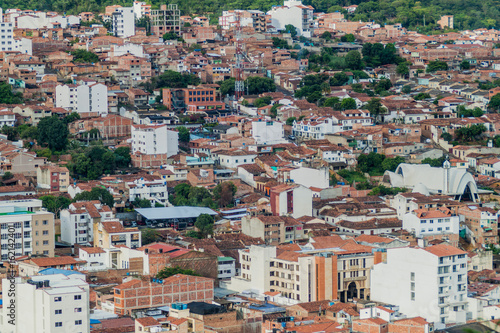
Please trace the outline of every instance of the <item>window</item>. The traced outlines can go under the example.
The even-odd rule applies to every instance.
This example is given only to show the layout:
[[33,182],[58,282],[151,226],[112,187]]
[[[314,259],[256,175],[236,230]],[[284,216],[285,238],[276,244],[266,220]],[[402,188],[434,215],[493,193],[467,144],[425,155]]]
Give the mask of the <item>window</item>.
[[24,224],[24,228],[30,228],[30,221],[25,221]]
[[43,225],[48,225],[48,220],[43,220]]
[[59,302],[62,301],[62,297],[55,297],[54,300],[55,302]]
[[81,295],[75,295],[74,298],[74,300],[81,300]]
[[61,314],[62,314],[62,310],[60,309],[56,309],[55,312],[56,315]]
[[415,301],[415,292],[411,292],[411,301]]
[[75,325],[82,325],[82,320],[75,320]]
[[411,272],[411,276],[410,277],[411,281],[415,281],[415,272]]
[[43,230],[42,234],[44,235],[48,235],[49,234],[48,230]]
[[55,327],[62,327],[62,322],[56,322],[55,325]]

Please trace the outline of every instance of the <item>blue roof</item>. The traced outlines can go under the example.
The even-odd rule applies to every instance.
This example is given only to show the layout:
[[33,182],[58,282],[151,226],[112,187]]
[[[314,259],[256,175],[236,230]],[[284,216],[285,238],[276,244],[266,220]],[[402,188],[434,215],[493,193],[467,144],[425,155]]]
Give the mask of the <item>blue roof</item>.
[[101,321],[96,319],[90,319],[90,324],[97,324],[101,323]]
[[182,206],[178,206],[174,207],[168,207],[146,208],[135,209],[135,211],[144,217],[149,220],[156,219],[160,220],[162,219],[185,218],[197,218],[200,214],[218,215],[215,211],[209,208],[204,207]]
[[79,274],[83,275],[85,274],[75,271],[68,270],[62,269],[51,268],[47,268],[38,272],[40,273],[38,274],[45,275],[62,274],[66,276],[72,275],[75,274]]

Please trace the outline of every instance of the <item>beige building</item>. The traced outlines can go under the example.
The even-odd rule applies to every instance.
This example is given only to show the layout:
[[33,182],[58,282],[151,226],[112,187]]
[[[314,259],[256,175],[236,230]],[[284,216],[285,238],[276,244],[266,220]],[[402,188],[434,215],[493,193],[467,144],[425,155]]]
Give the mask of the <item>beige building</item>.
[[276,245],[305,238],[303,224],[293,218],[284,216],[268,216],[260,215],[253,217],[247,216],[242,218],[242,233],[248,236],[259,238],[265,241],[266,244],[271,245]]
[[70,179],[69,170],[65,167],[54,166],[48,165],[44,165],[37,168],[37,186],[43,189],[47,189],[51,192],[68,192],[68,188]]
[[122,224],[118,219],[113,221],[100,221],[94,225],[94,246],[100,247],[105,249],[122,245],[135,249],[141,246],[141,232],[136,228],[124,228]]
[[2,206],[0,210],[1,245],[0,249],[1,261],[8,260],[9,248],[9,243],[14,238],[15,250],[15,256],[20,256],[34,254],[41,254],[49,256],[54,256],[55,241],[54,224],[54,214],[44,211],[38,211],[34,212],[30,211],[26,207],[14,206]]

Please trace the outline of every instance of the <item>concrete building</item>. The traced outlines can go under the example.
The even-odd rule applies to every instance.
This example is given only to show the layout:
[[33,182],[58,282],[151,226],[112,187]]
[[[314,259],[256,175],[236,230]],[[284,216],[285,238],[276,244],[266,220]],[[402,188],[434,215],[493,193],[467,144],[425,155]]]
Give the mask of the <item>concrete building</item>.
[[[41,275],[28,278],[17,277],[11,280],[7,279],[2,279],[3,306],[0,310],[2,322],[0,327],[2,332],[9,333],[18,333],[73,332],[90,333],[89,306],[89,285],[85,281],[85,275],[81,274],[64,275],[59,273],[51,275]],[[15,313],[14,319],[9,315]]]
[[123,245],[133,249],[137,248],[141,246],[141,232],[136,228],[125,228],[119,220],[115,220],[113,221],[100,221],[94,225],[94,246],[106,248],[116,247],[120,245]]
[[93,244],[94,229],[94,224],[95,224],[101,221],[110,220],[114,217],[111,209],[107,206],[96,200],[97,201],[88,201],[72,203],[67,209],[61,211],[60,215],[61,225],[61,241],[71,244],[88,245]]
[[135,1],[133,3],[133,8],[134,14],[136,19],[140,19],[144,16],[148,16],[148,18],[151,14],[151,5],[146,3],[147,2]]
[[397,248],[387,249],[387,260],[374,265],[371,274],[371,300],[378,301],[399,306],[401,312],[408,317],[415,316],[421,316],[434,323],[437,329],[444,328],[447,323],[465,323],[466,319],[467,293],[467,263],[466,252],[445,244],[440,244],[424,248]]
[[37,168],[37,186],[43,189],[47,189],[51,192],[67,192],[69,184],[70,178],[69,171],[66,167],[62,167],[50,165],[42,165]]
[[253,245],[248,248],[238,250],[239,260],[240,266],[241,266],[239,275],[231,278],[230,282],[224,284],[225,288],[241,292],[245,290],[252,289],[256,290],[262,293],[268,291],[269,289],[271,277],[269,273],[271,260],[276,257],[276,246],[259,246]]
[[203,112],[217,110],[225,110],[225,103],[216,100],[216,90],[212,88],[194,87],[196,88],[188,88],[172,89],[168,88],[162,90],[162,96],[163,104],[170,110],[178,110],[190,112]]
[[285,30],[285,25],[292,25],[296,28],[298,35],[306,37],[311,37],[314,29],[314,23],[313,14],[314,8],[311,6],[306,6],[302,4],[302,1],[298,0],[285,0],[283,6],[275,6],[269,11],[267,13],[271,18],[270,24],[278,30]]
[[328,168],[319,168],[315,169],[311,168],[301,167],[300,168],[294,169],[290,171],[290,179],[293,183],[305,186],[306,187],[315,187],[321,189],[325,189],[329,187],[329,183],[330,177]]
[[137,199],[145,199],[150,201],[152,206],[154,207],[156,203],[161,205],[166,206],[168,202],[167,182],[160,179],[160,180],[147,181],[142,178],[133,181],[126,184],[129,189],[129,201],[132,202]]
[[134,7],[119,7],[121,8],[116,8],[112,15],[112,30],[113,36],[123,38],[129,37],[135,35],[135,22]]
[[14,21],[6,22],[3,17],[3,11],[0,7],[0,52],[16,51],[20,52],[24,54],[32,55],[32,43],[30,39],[23,38],[19,40],[14,38],[14,31],[15,27],[14,25]]
[[301,185],[291,185],[283,184],[271,188],[270,194],[271,208],[272,214],[276,216],[290,216],[297,218],[304,216],[312,216],[312,190]]
[[55,247],[54,218],[54,214],[40,210],[35,212],[27,210],[24,206],[4,206],[0,208],[0,214],[1,244],[0,248],[1,260],[6,261],[8,258],[9,250],[12,250],[11,243],[14,238],[15,257],[20,256],[34,254],[43,254],[49,256],[53,256]]
[[242,233],[248,236],[262,239],[266,244],[273,245],[278,245],[287,242],[291,242],[305,238],[303,227],[303,224],[292,218],[284,216],[272,216],[258,215],[256,216],[243,216],[241,223]]
[[472,237],[476,243],[485,245],[488,244],[498,244],[498,224],[500,212],[488,207],[483,207],[476,205],[469,205],[458,208],[461,220],[465,223],[472,233]]
[[218,157],[218,161],[221,166],[228,168],[235,169],[239,166],[245,164],[254,163],[257,156],[257,154],[243,149],[234,149],[222,151],[217,153]]
[[172,31],[180,34],[180,11],[178,8],[177,4],[169,4],[167,5],[160,5],[160,10],[151,10],[151,31],[153,34],[161,37],[166,33]]
[[168,305],[180,302],[184,303],[195,302],[211,302],[213,298],[214,281],[208,278],[178,274],[165,279],[155,279],[151,281],[146,281],[135,279],[114,287],[114,293],[115,313],[119,315],[130,315],[137,310]]
[[226,279],[230,279],[232,277],[236,275],[236,261],[234,258],[230,257],[218,257],[218,274],[217,278],[222,280]]
[[431,235],[446,234],[459,234],[459,216],[455,215],[446,207],[444,207],[434,210],[419,209],[407,214],[403,217],[403,229],[404,229],[410,232],[414,232],[416,237],[423,237]]
[[[150,167],[158,165],[159,166],[167,163],[167,158],[178,153],[179,150],[178,145],[178,132],[169,130],[166,125],[132,125],[131,129],[132,143],[132,155],[140,155],[155,156],[155,160],[149,163]],[[138,158],[133,156],[132,159],[134,165],[137,166]]]
[[284,134],[283,123],[275,121],[263,121],[259,119],[259,121],[253,121],[251,133],[252,133],[252,137],[257,145],[271,145],[275,144],[284,143]]
[[108,114],[108,99],[107,86],[103,84],[94,82],[90,84],[76,85],[60,85],[56,86],[56,97],[55,101],[56,107],[61,107],[69,110],[73,112],[78,112],[82,117],[102,116]]

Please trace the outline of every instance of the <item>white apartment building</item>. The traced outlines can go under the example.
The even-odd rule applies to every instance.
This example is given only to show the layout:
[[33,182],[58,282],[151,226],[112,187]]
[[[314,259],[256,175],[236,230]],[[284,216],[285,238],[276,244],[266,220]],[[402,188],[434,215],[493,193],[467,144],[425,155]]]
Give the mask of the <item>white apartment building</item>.
[[296,119],[293,123],[292,128],[292,132],[294,136],[301,139],[310,140],[314,140],[325,139],[325,135],[335,133],[341,130],[339,126],[336,124],[332,118],[324,117],[312,117],[307,120],[297,121]]
[[235,169],[239,166],[245,164],[254,163],[257,156],[258,155],[245,150],[239,149],[233,150],[228,150],[221,152],[217,154],[219,164],[224,167]]
[[[0,332],[5,333],[59,333],[75,332],[82,333],[90,333],[89,304],[89,286],[85,281],[85,274],[74,274],[67,276],[60,274],[52,275],[41,275],[28,278],[17,277],[12,280],[2,279],[3,306],[0,310],[1,315]],[[8,316],[13,313],[16,317]]]
[[284,6],[276,6],[266,13],[271,16],[271,25],[278,30],[285,30],[285,25],[293,25],[297,30],[298,35],[301,35],[308,38],[312,36],[314,25],[313,13],[314,9],[312,6],[306,6],[302,4],[302,1],[298,0],[289,0],[284,2]]
[[271,278],[269,273],[270,269],[270,263],[276,256],[276,246],[253,245],[248,248],[238,250],[239,256],[239,261],[241,265],[240,274],[231,278],[230,282],[221,282],[221,285],[228,289],[240,292],[251,289],[257,290],[262,293],[268,291]]
[[107,86],[99,83],[94,83],[87,85],[60,85],[56,86],[56,107],[61,107],[81,114],[84,113],[93,113],[97,116],[105,116],[108,112],[108,105]]
[[0,7],[0,52],[11,51],[17,51],[22,53],[32,55],[32,43],[30,39],[23,38],[21,39],[14,39],[14,21],[5,22],[3,18],[3,11]]
[[36,212],[42,210],[43,204],[42,200],[38,199],[21,199],[17,200],[6,200],[0,201],[0,209],[4,208],[5,207],[19,207],[24,209],[29,212]]
[[139,19],[143,17],[144,16],[150,16],[151,14],[151,5],[146,4],[146,2],[136,1],[134,1],[133,4],[133,11],[136,19]]
[[132,154],[139,153],[147,155],[151,155],[164,154],[168,157],[177,154],[179,150],[178,145],[178,132],[170,130],[168,130],[166,125],[132,125],[131,129],[132,147]]
[[8,260],[9,248],[9,244],[14,238],[14,243],[15,257],[20,256],[34,254],[44,254],[48,256],[53,256],[55,247],[54,222],[54,214],[42,210],[35,212],[29,211],[25,208],[21,206],[0,206],[0,239],[0,257],[2,261]]
[[156,202],[157,203],[166,207],[168,201],[167,182],[162,180],[147,181],[142,178],[133,181],[126,184],[129,189],[129,201],[132,202],[136,199],[145,199],[150,201],[152,206],[154,207]]
[[110,220],[114,218],[114,216],[111,210],[108,206],[103,205],[98,201],[74,202],[66,209],[61,211],[60,215],[61,225],[61,241],[68,243],[72,245],[76,244],[83,245],[92,244],[93,240],[93,232],[94,224],[99,221]]
[[325,189],[329,187],[329,183],[330,177],[328,168],[325,167],[316,169],[303,167],[299,167],[301,168],[294,169],[290,171],[290,179],[293,183],[305,186],[306,187],[314,187],[318,188]]
[[5,111],[0,111],[0,127],[7,126],[13,127],[15,125],[16,121],[15,117],[15,113],[7,110]]
[[[249,15],[245,15],[245,13],[251,11],[238,10],[233,10],[229,11],[223,11],[221,16],[219,17],[218,22],[222,29],[227,30],[237,25],[238,17],[239,15],[240,27],[246,27],[248,26],[253,27],[254,23],[254,19]],[[265,13],[258,11],[254,11],[258,13],[262,15]]]
[[125,38],[135,35],[135,20],[134,7],[120,7],[116,8],[112,15],[112,32],[115,37]]
[[284,142],[284,134],[283,123],[275,121],[252,121],[252,130],[251,134],[257,145],[270,145],[282,143]]
[[418,316],[424,317],[427,321],[434,322],[436,329],[444,328],[447,323],[465,323],[466,319],[467,293],[467,253],[447,244],[441,244],[423,248],[395,248],[387,249],[387,261],[374,265],[371,274],[371,300],[399,306],[400,312],[409,317]]
[[234,258],[230,257],[218,257],[218,279],[229,279],[234,276],[236,275],[236,262]]
[[459,234],[459,216],[452,214],[450,210],[444,207],[440,208],[435,210],[418,209],[404,215],[403,220],[403,229],[404,229],[410,232],[414,232],[416,237],[423,237],[432,235],[449,234]]

